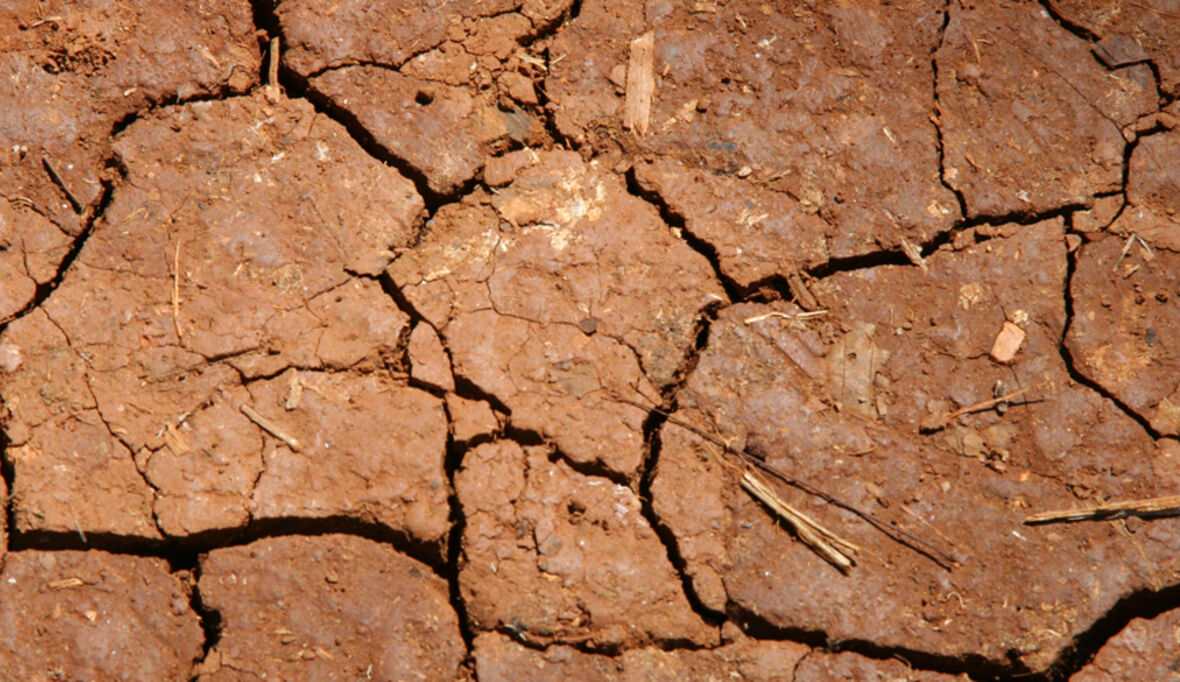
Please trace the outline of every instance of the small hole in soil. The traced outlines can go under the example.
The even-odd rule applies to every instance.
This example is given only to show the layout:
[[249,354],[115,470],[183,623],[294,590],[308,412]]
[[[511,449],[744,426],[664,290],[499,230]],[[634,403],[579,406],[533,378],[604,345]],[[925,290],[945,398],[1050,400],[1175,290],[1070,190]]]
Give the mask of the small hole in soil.
[[430,93],[423,91],[419,91],[415,97],[415,101],[418,105],[425,106],[429,105],[433,102],[434,98]]

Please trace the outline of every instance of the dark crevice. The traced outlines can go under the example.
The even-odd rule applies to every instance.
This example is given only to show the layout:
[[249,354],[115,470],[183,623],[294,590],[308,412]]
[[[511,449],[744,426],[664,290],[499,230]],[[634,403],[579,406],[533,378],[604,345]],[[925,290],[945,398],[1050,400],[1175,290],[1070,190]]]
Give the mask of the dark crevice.
[[455,385],[454,393],[460,397],[469,400],[486,402],[490,405],[493,411],[506,416],[511,416],[511,410],[496,396],[487,392],[470,380],[457,374],[453,373],[453,378]]
[[1005,214],[979,215],[963,220],[959,226],[963,229],[984,226],[998,226],[1011,224],[1024,225],[1030,225],[1056,218],[1067,218],[1075,212],[1081,210],[1085,210],[1092,207],[1086,204],[1066,204],[1042,212],[1020,211]]
[[198,557],[193,555],[190,567],[180,570],[187,571],[188,579],[192,582],[188,585],[190,608],[197,614],[204,636],[201,655],[197,665],[205,661],[221,639],[223,619],[221,613],[205,604],[199,589],[199,582],[202,570]]
[[[61,283],[93,232],[98,221],[102,219],[112,200],[115,183],[110,180],[103,180],[102,185],[103,189],[93,215],[86,223],[61,260],[53,277],[44,283],[39,283],[30,302],[7,318],[0,320],[0,334],[2,334],[10,323],[26,315],[43,305]],[[107,165],[122,171],[112,160]]]
[[285,67],[280,67],[280,79],[289,95],[293,97],[307,99],[317,112],[330,118],[343,126],[356,143],[369,155],[397,171],[413,183],[417,192],[424,199],[427,213],[430,217],[443,205],[456,201],[461,197],[472,192],[479,183],[474,177],[451,192],[441,193],[432,189],[426,176],[423,172],[381,144],[350,110],[338,104],[331,98],[315,89],[306,78]]
[[1079,38],[1088,42],[1096,42],[1101,38],[1085,27],[1067,19],[1057,12],[1047,0],[1040,0],[1040,4],[1047,14],[1058,24],[1065,30]]
[[744,289],[744,294],[738,302],[751,303],[768,303],[774,301],[791,301],[796,299],[796,294],[792,291],[789,278],[781,274],[773,274],[750,282]]
[[[680,231],[683,239],[691,248],[706,258],[730,300],[734,302],[767,302],[773,300],[793,300],[798,297],[792,290],[787,277],[781,274],[771,275],[742,286],[724,273],[716,248],[709,242],[699,237],[686,227],[687,219],[671,208],[657,192],[643,188],[638,179],[635,171],[633,167],[625,173],[628,192],[655,207],[666,224]],[[952,243],[958,233],[983,226],[1015,225],[1029,225],[1055,218],[1068,218],[1075,211],[1086,208],[1082,205],[1066,205],[1038,213],[1016,212],[1010,214],[978,216],[961,220],[950,229],[937,233],[929,239],[916,245],[924,258]],[[887,266],[914,266],[914,262],[898,247],[862,254],[832,258],[801,272],[812,280],[821,280],[835,274]],[[978,234],[974,237],[977,243],[990,239],[988,235]],[[964,215],[966,210],[962,196],[955,192]],[[940,169],[942,165],[941,132],[938,131],[939,143]]]
[[1166,612],[1180,609],[1180,583],[1157,590],[1139,590],[1119,600],[1116,604],[1085,631],[1076,636],[1071,644],[1039,679],[1034,677],[1034,682],[1064,682],[1087,665],[1102,648],[1134,619],[1152,619]]
[[100,532],[87,532],[84,541],[78,532],[10,529],[9,548],[13,551],[32,550],[51,551],[74,550],[100,550],[120,554],[163,558],[174,565],[184,565],[190,555],[227,547],[247,545],[262,539],[287,536],[319,536],[333,534],[353,535],[391,546],[399,552],[430,566],[437,571],[445,562],[445,552],[440,543],[426,542],[384,525],[343,516],[331,516],[320,518],[290,517],[253,520],[243,527],[206,531],[188,536],[159,539]]
[[670,227],[679,230],[685,242],[708,261],[717,279],[725,291],[729,301],[740,301],[747,290],[739,285],[723,271],[716,248],[709,242],[694,235],[686,226],[686,218],[674,211],[656,191],[646,189],[641,186],[633,167],[625,172],[626,186],[629,193],[656,208],[662,221]]
[[222,84],[218,87],[210,91],[184,97],[174,94],[152,101],[147,102],[145,107],[137,109],[122,116],[113,123],[110,132],[111,139],[117,137],[133,124],[138,121],[161,109],[177,106],[182,106],[195,103],[221,101],[235,97],[246,96],[249,90],[237,90],[230,87],[226,84]]
[[[546,132],[553,141],[555,146],[559,146],[569,149],[577,149],[576,145],[561,132],[556,123],[555,114],[557,107],[551,100],[546,90],[542,85],[544,78],[539,78],[540,83],[535,82],[534,88],[537,94],[538,104],[536,109],[542,121]],[[544,51],[544,56],[546,67],[546,75],[552,62],[552,56],[547,46]]]
[[450,604],[458,619],[460,633],[467,653],[465,664],[470,670],[475,670],[474,651],[475,632],[461,592],[460,575],[463,558],[463,535],[466,525],[466,520],[459,500],[455,483],[455,476],[461,468],[468,445],[455,441],[452,428],[453,422],[449,409],[444,402],[443,407],[447,417],[448,429],[444,467],[450,488],[448,499],[450,528],[447,539],[445,563],[438,569],[438,573],[447,581]]
[[[454,439],[453,417],[445,400],[445,390],[420,385],[441,399],[448,426],[444,463],[444,469],[449,485],[448,503],[450,527],[445,546],[446,554],[436,571],[447,582],[449,601],[457,616],[460,633],[467,653],[463,664],[475,678],[474,642],[475,635],[461,590],[460,575],[463,558],[463,536],[466,526],[466,518],[463,513],[454,479],[462,467],[465,453],[478,442],[459,442]],[[496,410],[504,406],[492,396],[483,394],[472,382],[455,375],[451,353],[442,335],[405,296],[388,274],[383,274],[377,278],[382,288],[398,309],[411,318],[405,329],[411,330],[418,325],[428,325],[438,334],[455,386],[455,393],[461,397],[488,402]],[[404,356],[408,372],[412,361],[409,356],[407,335]],[[412,376],[410,385],[416,385]]]
[[935,132],[936,150],[938,159],[939,179],[942,186],[952,193],[958,203],[960,216],[966,217],[968,213],[965,198],[962,193],[951,185],[946,177],[945,144],[941,127],[942,110],[939,94],[939,70],[937,56],[938,51],[942,48],[950,18],[950,4],[949,0],[943,9],[943,23],[939,30],[939,38],[931,57],[932,79],[932,95],[934,115],[930,122],[934,126]]
[[282,34],[281,25],[275,12],[277,5],[277,0],[251,0],[252,18],[258,34],[259,47],[264,57],[260,66],[260,81],[265,83],[268,74],[267,53],[270,39],[274,37],[282,37],[285,48],[285,38]]
[[[576,640],[568,641],[559,639],[549,642],[538,642],[526,636],[528,631],[526,627],[509,624],[496,626],[493,631],[507,637],[523,647],[533,651],[544,653],[554,646],[567,646],[581,653],[616,659],[616,663],[621,666],[623,661],[617,659],[627,649],[616,643],[606,644],[598,643],[592,640]],[[674,638],[667,639],[655,639],[646,643],[644,647],[650,647],[666,651],[697,651],[708,650],[714,647],[698,644],[689,640]],[[541,636],[551,636],[548,632]]]
[[388,274],[382,274],[378,279],[384,292],[391,298],[399,309],[411,318],[411,327],[418,324],[425,324],[434,328],[442,343],[444,352],[452,368],[452,375],[455,385],[454,393],[460,397],[470,400],[488,402],[494,411],[507,415],[511,414],[511,410],[500,400],[495,396],[485,391],[470,380],[454,372],[452,359],[449,347],[445,344],[445,338],[431,322],[427,320],[405,296]]
[[867,254],[828,259],[830,260],[805,271],[812,278],[818,280],[826,278],[837,273],[873,268],[889,265],[912,266],[911,262],[899,248],[898,250],[885,250]]
[[1127,189],[1130,183],[1131,163],[1133,155],[1142,137],[1164,130],[1162,126],[1158,124],[1138,135],[1124,145],[1122,164],[1121,193],[1123,200],[1122,205],[1109,224],[1112,224],[1118,220],[1129,204],[1129,199],[1127,195]]
[[561,462],[573,471],[583,476],[604,479],[621,486],[628,486],[629,480],[627,475],[612,469],[600,461],[583,462],[574,459],[560,449],[541,434],[531,430],[521,428],[514,425],[509,421],[504,429],[503,437],[514,442],[523,447],[544,447],[548,449],[550,463],[556,463]]
[[901,660],[915,670],[934,672],[952,676],[963,675],[980,682],[1017,679],[1041,682],[1038,676],[1017,659],[1015,652],[1010,652],[1008,663],[1001,663],[976,654],[957,656],[930,653],[901,647],[890,647],[859,639],[834,639],[822,631],[776,626],[762,617],[731,602],[728,615],[748,635],[756,639],[765,640],[798,642],[831,653],[851,652],[874,660]]
[[[383,358],[383,362],[386,368],[392,371],[404,373],[405,376],[410,377],[410,383],[414,382],[411,373],[411,359],[409,353],[410,338],[416,325],[411,323],[405,325],[400,332],[393,351]],[[449,362],[449,351],[447,355]]]
[[351,60],[349,61],[329,64],[317,69],[310,71],[305,74],[300,74],[298,78],[309,82],[327,73],[354,68],[374,68],[389,71],[400,74],[400,70],[404,64],[394,65],[384,62],[376,60]]
[[693,337],[693,344],[686,352],[674,375],[674,380],[671,384],[661,387],[660,391],[665,403],[671,404],[678,393],[693,373],[708,342],[711,326],[725,306],[720,302],[714,302],[705,306],[696,319]]
[[1161,434],[1153,428],[1147,419],[1117,397],[1109,390],[1083,372],[1068,345],[1067,340],[1075,315],[1075,311],[1072,284],[1077,266],[1078,254],[1085,246],[1067,254],[1067,270],[1065,280],[1064,292],[1066,321],[1059,342],[1060,352],[1068,374],[1073,381],[1092,390],[1115,406],[1127,416],[1135,421],[1154,440],[1158,440]]
[[[416,56],[438,46],[429,46],[396,65],[378,62],[351,62],[347,64],[331,65],[307,74],[302,74],[282,64],[278,66],[279,82],[290,97],[304,99],[310,102],[318,113],[322,114],[340,124],[367,154],[393,169],[411,181],[424,201],[428,222],[441,206],[458,201],[481,185],[478,175],[448,191],[438,191],[431,187],[427,176],[423,171],[381,143],[353,112],[316,88],[311,82],[318,76],[332,70],[356,66],[369,66],[400,72],[401,66]],[[280,37],[280,42],[285,43],[281,25],[274,13],[274,3],[268,0],[257,0],[254,5],[255,23],[271,36]],[[419,105],[429,104],[432,99],[428,93],[422,92],[415,98]],[[522,143],[510,142],[508,148],[523,148]],[[546,115],[546,128],[551,123]],[[492,18],[499,15],[492,15],[481,19]]]
[[[664,522],[654,508],[652,489],[658,470],[662,445],[661,430],[667,418],[662,412],[649,411],[642,428],[647,451],[641,470],[638,493],[641,513],[655,532],[680,580],[682,589],[692,610],[707,624],[718,628],[726,619],[725,614],[706,606],[696,591],[688,570],[688,563],[681,552],[678,541],[672,529]],[[675,398],[670,396],[659,408],[663,412],[674,412],[676,407]],[[702,332],[707,336],[707,324]]]
[[538,42],[552,37],[557,34],[568,21],[578,16],[581,10],[582,0],[574,0],[568,9],[551,20],[535,27],[531,33],[519,39],[518,43],[523,47],[528,47]]
[[[1083,205],[1067,205],[1039,213],[1017,213],[989,216],[980,216],[960,221],[950,229],[939,233],[927,240],[916,245],[922,257],[927,257],[952,244],[956,236],[962,232],[984,226],[1031,225],[1060,217],[1068,223],[1074,212],[1088,208]],[[803,272],[812,279],[821,280],[836,274],[887,266],[914,266],[913,262],[898,248],[851,256],[832,258]],[[748,300],[760,290],[772,289],[781,292],[784,299],[788,299],[791,295],[785,278],[780,275],[773,275],[751,284],[744,300]],[[987,234],[975,233],[973,243],[982,243],[995,237]]]
[[[4,492],[5,528],[9,533],[16,528],[15,502],[13,493],[15,482],[15,466],[8,453],[10,441],[4,430],[0,428],[0,475],[3,479],[5,487]],[[11,538],[8,534],[5,545],[7,550],[11,551]]]
[[439,399],[444,399],[448,391],[444,388],[428,382],[418,379],[407,373],[407,385],[413,388],[426,392]]

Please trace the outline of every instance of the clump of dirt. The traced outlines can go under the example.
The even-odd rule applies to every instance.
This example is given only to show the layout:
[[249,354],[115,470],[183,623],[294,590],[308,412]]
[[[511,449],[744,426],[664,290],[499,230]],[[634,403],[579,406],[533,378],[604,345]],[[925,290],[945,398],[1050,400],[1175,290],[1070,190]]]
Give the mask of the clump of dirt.
[[427,679],[457,679],[465,655],[456,616],[448,602],[446,584],[426,567],[381,544],[355,537],[329,535],[321,537],[292,537],[264,539],[248,545],[214,550],[204,561],[198,588],[204,605],[221,615],[219,639],[197,670],[199,680],[239,679],[242,674],[265,676],[279,675],[318,678],[346,675],[350,678],[400,679],[411,676]]
[[697,321],[708,307],[726,299],[706,260],[673,235],[652,206],[627,193],[623,179],[571,152],[537,152],[524,149],[489,162],[489,176],[514,179],[495,184],[490,193],[476,193],[438,210],[416,249],[404,251],[387,272],[411,306],[442,334],[457,372],[510,409],[514,425],[550,439],[570,459],[630,477],[643,457],[642,414],[613,399],[625,395],[658,402],[658,388],[673,383],[695,336]]
[[157,558],[113,555],[99,550],[77,551],[26,551],[7,555],[0,576],[0,622],[14,637],[0,648],[0,664],[8,675],[29,679],[80,677],[95,679],[126,679],[146,676],[155,679],[185,679],[202,653],[203,634],[196,614],[190,608],[185,583],[170,573],[167,563]]
[[474,627],[488,631],[510,631],[535,646],[569,641],[596,649],[615,650],[637,644],[687,642],[704,645],[716,642],[717,634],[690,607],[657,536],[642,515],[640,501],[631,489],[599,479],[587,480],[562,463],[551,463],[542,447],[523,448],[509,441],[481,445],[469,452],[455,482],[466,523],[462,545],[466,561],[460,572],[460,584]]

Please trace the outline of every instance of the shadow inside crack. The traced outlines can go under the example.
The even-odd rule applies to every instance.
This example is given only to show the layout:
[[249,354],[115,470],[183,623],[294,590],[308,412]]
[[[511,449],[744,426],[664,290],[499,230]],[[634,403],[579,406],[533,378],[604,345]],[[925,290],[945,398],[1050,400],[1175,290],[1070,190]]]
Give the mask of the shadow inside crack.
[[101,532],[24,530],[10,527],[9,551],[36,550],[46,551],[97,550],[126,555],[163,558],[175,566],[187,566],[193,555],[228,547],[247,545],[262,539],[287,536],[320,536],[333,534],[352,535],[387,545],[437,571],[446,563],[447,555],[446,542],[433,543],[414,538],[407,533],[380,524],[343,516],[330,516],[319,518],[293,517],[254,520],[239,528],[209,530],[187,536],[161,539]]
[[[457,472],[461,469],[465,453],[475,443],[462,443],[455,440],[452,428],[448,428],[444,469],[451,489],[448,498],[450,529],[448,534],[445,561],[437,570],[438,574],[446,580],[450,605],[457,615],[460,635],[467,653],[465,662],[469,668],[474,669],[474,650],[475,632],[462,594],[460,580],[460,571],[463,560],[463,534],[466,528],[466,519],[459,501],[455,480]],[[449,426],[453,425],[450,409],[443,403]]]
[[1075,320],[1075,305],[1072,285],[1077,268],[1078,250],[1067,252],[1067,268],[1064,287],[1065,321],[1058,344],[1063,363],[1071,380],[1093,391],[1109,402],[1125,415],[1136,422],[1153,440],[1159,440],[1162,436],[1150,423],[1148,419],[1122,400],[1096,380],[1085,374],[1066,341]]
[[875,660],[901,660],[913,669],[940,673],[953,676],[964,675],[975,681],[986,682],[1015,679],[1038,681],[1044,677],[1032,671],[1019,662],[1014,652],[1010,653],[1010,660],[1007,664],[975,654],[956,656],[937,654],[901,647],[884,646],[870,641],[855,639],[841,640],[831,639],[824,631],[776,626],[761,616],[731,601],[727,608],[729,618],[740,626],[748,636],[760,640],[797,642],[832,653],[850,652]]
[[1065,682],[1087,665],[1105,645],[1135,619],[1150,620],[1166,612],[1180,608],[1180,583],[1154,590],[1137,591],[1119,600],[1110,610],[1091,625],[1088,629],[1076,636],[1071,644],[1039,679],[1045,682]]
[[[654,507],[652,487],[657,473],[661,448],[661,431],[668,418],[655,410],[649,412],[643,423],[644,439],[648,450],[641,466],[638,496],[641,513],[655,533],[663,546],[669,561],[680,580],[682,589],[692,610],[708,625],[718,627],[726,621],[726,615],[705,605],[696,590],[688,570],[688,563],[680,550],[679,543],[674,532],[660,517]],[[675,397],[658,407],[662,411],[675,412]],[[708,330],[707,325],[702,332],[707,336]]]

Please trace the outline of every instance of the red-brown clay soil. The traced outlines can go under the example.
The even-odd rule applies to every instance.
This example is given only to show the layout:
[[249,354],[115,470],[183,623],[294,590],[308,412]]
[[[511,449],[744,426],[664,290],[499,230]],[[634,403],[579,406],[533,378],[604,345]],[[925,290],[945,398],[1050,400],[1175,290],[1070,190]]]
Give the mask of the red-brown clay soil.
[[[1071,2],[763,2],[752,0],[382,0],[135,3],[16,0],[0,8],[0,467],[7,509],[0,530],[0,679],[439,679],[1063,680],[1166,679],[1180,670],[1180,525],[1168,516],[1025,525],[1028,514],[1180,494],[1180,6],[1175,0]],[[852,564],[843,571],[772,509],[784,503],[841,537]],[[750,494],[750,474],[767,481],[779,501]]]

